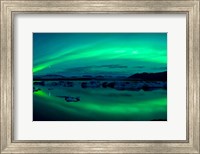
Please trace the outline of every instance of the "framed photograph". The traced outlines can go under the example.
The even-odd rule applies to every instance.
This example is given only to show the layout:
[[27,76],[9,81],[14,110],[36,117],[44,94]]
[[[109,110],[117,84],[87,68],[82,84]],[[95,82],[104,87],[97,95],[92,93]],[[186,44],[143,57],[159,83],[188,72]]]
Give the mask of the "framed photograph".
[[1,103],[1,153],[191,153],[200,153],[199,122],[199,33],[199,22],[200,0],[172,1],[157,1],[153,0],[141,1],[134,0],[126,1],[99,1],[87,0],[83,1],[53,0],[46,1],[24,0],[0,0],[1,4],[1,77],[1,93],[0,97]]
[[[33,33],[33,121],[167,121],[167,43],[167,33],[91,33]],[[63,111],[59,108],[63,106]]]

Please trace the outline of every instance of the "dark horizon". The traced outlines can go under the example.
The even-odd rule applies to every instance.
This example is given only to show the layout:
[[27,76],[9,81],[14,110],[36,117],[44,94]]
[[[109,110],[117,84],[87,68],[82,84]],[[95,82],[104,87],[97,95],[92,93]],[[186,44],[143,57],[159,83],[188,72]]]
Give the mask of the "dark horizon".
[[[106,76],[102,75],[100,77],[99,75],[95,76],[91,75],[73,76],[66,76],[56,75],[50,74],[52,75],[37,76],[33,77],[33,79],[34,81],[39,80],[122,80],[126,81],[139,80],[141,81],[142,80],[165,81],[167,81],[167,71],[162,71],[164,72],[149,73],[145,72],[141,73],[136,73],[130,76],[122,76],[124,75],[118,76]],[[52,78],[49,78],[50,77]]]

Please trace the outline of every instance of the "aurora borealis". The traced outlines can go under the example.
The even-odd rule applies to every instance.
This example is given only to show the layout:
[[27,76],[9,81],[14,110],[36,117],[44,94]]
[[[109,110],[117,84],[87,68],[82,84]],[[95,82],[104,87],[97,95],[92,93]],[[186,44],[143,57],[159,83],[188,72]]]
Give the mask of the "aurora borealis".
[[167,55],[167,33],[33,33],[33,71],[34,75],[56,74],[68,76],[71,75],[84,75],[88,74],[97,75],[131,75],[135,73],[146,72],[157,72],[166,71]]
[[[167,33],[33,33],[33,121],[167,121],[167,74],[167,46]],[[145,78],[132,78],[136,74]],[[149,78],[152,74],[157,77],[156,80]]]

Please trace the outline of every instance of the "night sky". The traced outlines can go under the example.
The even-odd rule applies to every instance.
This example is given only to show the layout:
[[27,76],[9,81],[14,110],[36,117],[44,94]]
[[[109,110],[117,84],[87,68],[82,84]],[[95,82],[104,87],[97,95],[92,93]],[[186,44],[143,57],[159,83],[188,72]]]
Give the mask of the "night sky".
[[51,74],[69,76],[93,75],[124,76],[129,76],[136,73],[149,72],[161,72],[167,70],[167,33],[33,33],[33,75],[47,75]]

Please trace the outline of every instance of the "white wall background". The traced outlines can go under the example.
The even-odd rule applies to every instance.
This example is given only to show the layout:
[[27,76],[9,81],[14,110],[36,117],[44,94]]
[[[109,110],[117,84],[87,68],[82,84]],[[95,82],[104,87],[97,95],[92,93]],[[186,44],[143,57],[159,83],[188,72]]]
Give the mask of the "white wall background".
[[[15,73],[15,92],[14,113],[15,117],[14,128],[14,136],[16,140],[185,140],[186,138],[186,15],[180,14],[174,15],[161,14],[163,15],[153,14],[149,15],[145,14],[119,15],[101,15],[87,14],[83,15],[67,14],[48,15],[26,14],[19,14],[15,16],[14,30],[15,34],[14,33]],[[65,121],[67,122],[33,122],[32,119],[32,32],[168,32],[168,92],[168,122],[162,122],[151,121],[147,122],[133,121],[125,122],[71,122]]]

